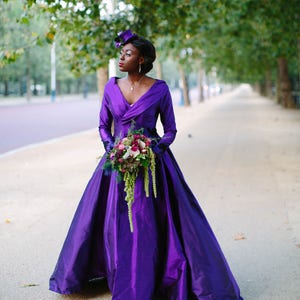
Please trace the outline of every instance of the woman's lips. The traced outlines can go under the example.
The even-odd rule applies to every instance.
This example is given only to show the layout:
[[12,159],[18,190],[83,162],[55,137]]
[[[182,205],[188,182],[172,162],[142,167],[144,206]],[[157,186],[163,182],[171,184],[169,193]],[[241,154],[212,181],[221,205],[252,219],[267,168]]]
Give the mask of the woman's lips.
[[117,64],[120,66],[118,67],[123,67],[125,65],[122,63]]

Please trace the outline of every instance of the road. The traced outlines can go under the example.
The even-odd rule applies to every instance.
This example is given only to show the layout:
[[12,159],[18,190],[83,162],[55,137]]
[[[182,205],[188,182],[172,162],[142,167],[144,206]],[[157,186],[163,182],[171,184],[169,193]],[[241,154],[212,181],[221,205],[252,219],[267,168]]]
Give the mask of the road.
[[[270,100],[260,97],[250,90],[249,86],[243,86],[233,93],[221,96],[188,108],[180,107],[175,108],[178,127],[178,135],[172,149],[187,181],[192,190],[197,197],[217,237],[240,287],[244,300],[298,300],[300,293],[300,201],[300,110],[285,110]],[[111,297],[105,286],[100,284],[79,295],[61,296],[48,291],[48,280],[53,269],[76,207],[86,184],[98,162],[97,157],[101,154],[97,129],[59,139],[50,143],[42,144],[0,157],[0,266],[0,300],[29,300],[98,299],[107,300]]]
[[95,94],[85,100],[75,95],[73,101],[68,101],[49,103],[44,102],[29,104],[0,106],[0,154],[26,146],[86,130],[98,127],[99,101]]
[[[85,99],[80,95],[57,96],[55,103],[50,102],[50,97],[34,97],[31,103],[26,103],[25,98],[20,98],[5,100],[0,100],[0,155],[12,151],[18,151],[24,147],[62,137],[98,127],[98,120],[100,104],[99,99],[97,94],[91,94]],[[180,99],[180,92],[176,90],[171,91],[174,103],[179,103]],[[191,95],[195,94],[195,90],[191,90]]]

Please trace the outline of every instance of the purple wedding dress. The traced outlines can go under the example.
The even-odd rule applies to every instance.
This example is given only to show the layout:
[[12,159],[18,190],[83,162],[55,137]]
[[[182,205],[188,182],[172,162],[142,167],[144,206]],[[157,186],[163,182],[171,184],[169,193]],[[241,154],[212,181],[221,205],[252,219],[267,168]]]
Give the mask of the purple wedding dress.
[[[68,294],[80,291],[85,283],[100,276],[106,278],[114,300],[153,300],[157,294],[171,300],[203,299],[228,300],[241,299],[239,288],[233,276],[217,241],[195,197],[186,183],[179,167],[168,146],[174,141],[176,133],[176,127],[170,93],[165,81],[157,80],[152,86],[134,105],[130,105],[123,96],[115,78],[111,78],[106,86],[100,114],[100,135],[108,151],[114,142],[114,137],[125,137],[134,119],[136,129],[144,128],[144,134],[152,138],[157,138],[156,123],[159,116],[163,125],[164,134],[153,149],[156,154],[157,198],[150,194],[150,198],[145,196],[143,178],[139,175],[136,182],[135,199],[132,208],[134,230],[131,234],[128,218],[127,204],[125,200],[124,184],[117,181],[117,172],[108,172],[103,170],[105,155],[100,161],[87,186],[77,209],[62,249],[54,272],[50,279],[50,290],[63,294]],[[114,134],[110,129],[114,121]]]

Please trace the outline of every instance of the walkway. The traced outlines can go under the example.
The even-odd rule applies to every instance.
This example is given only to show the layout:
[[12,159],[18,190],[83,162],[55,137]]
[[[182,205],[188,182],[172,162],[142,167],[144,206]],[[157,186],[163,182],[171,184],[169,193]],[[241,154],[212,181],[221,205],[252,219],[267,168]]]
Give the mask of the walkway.
[[[285,110],[271,101],[258,96],[250,90],[248,86],[243,86],[233,93],[213,98],[203,103],[195,104],[191,108],[176,107],[178,135],[172,149],[191,188],[197,197],[220,243],[239,284],[245,300],[298,300],[300,293],[300,139],[300,110]],[[96,129],[43,144],[0,158],[0,252],[0,300],[100,299],[108,300],[111,296],[102,284],[81,295],[60,296],[48,291],[48,278],[52,272],[72,217],[85,186],[97,163],[97,157],[103,153]]]

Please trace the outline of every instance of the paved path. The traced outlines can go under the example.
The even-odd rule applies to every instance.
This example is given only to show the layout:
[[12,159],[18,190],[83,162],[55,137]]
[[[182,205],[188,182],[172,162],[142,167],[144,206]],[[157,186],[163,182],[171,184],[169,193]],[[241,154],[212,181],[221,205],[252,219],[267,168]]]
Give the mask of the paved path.
[[[233,93],[216,98],[189,108],[175,107],[179,132],[172,149],[192,190],[196,195],[212,226],[240,286],[245,300],[298,300],[300,293],[300,201],[300,110],[285,110],[271,101],[257,96],[245,85]],[[84,188],[97,163],[97,158],[102,152],[96,129],[43,144],[0,158],[0,300],[97,299],[110,299],[110,295],[104,285],[97,286],[80,295],[60,296],[48,291],[48,279],[52,271],[73,215]]]

